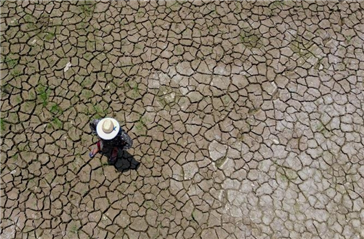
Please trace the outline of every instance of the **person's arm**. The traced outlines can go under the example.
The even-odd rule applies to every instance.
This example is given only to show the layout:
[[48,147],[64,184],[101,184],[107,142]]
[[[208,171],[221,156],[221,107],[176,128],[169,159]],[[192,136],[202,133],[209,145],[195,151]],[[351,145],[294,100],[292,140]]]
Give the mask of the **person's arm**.
[[130,137],[126,132],[121,129],[119,130],[121,130],[121,134],[120,136],[122,140],[123,144],[123,150],[126,150],[131,148],[133,144],[133,143]]
[[97,124],[101,121],[97,119],[95,119],[91,121],[89,125],[90,125],[91,133],[93,134],[97,134],[96,130]]

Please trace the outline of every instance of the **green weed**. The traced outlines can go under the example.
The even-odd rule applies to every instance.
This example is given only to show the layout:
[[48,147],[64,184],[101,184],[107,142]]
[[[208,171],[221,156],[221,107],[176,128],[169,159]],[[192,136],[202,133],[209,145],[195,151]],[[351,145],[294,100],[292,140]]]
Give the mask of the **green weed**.
[[7,65],[8,69],[12,69],[13,68],[17,65],[18,65],[19,59],[14,59],[9,56],[8,56],[3,60],[3,64],[4,63]]
[[13,77],[17,77],[17,76],[21,75],[22,72],[20,70],[16,69],[12,70],[10,73]]
[[36,90],[39,98],[41,101],[43,105],[44,106],[48,105],[49,98],[50,94],[50,89],[49,89],[42,84],[39,84]]
[[88,78],[84,79],[81,83],[81,86],[85,88],[86,87],[91,87],[93,82],[90,78]]
[[0,127],[2,132],[6,130],[5,120],[4,119],[0,119]]
[[224,95],[226,96],[223,96],[222,100],[223,100],[224,105],[227,106],[231,103],[231,99],[228,95]]
[[81,12],[85,17],[89,17],[92,16],[93,13],[95,9],[96,4],[95,3],[83,2],[80,6],[79,4],[79,8]]
[[95,106],[94,104],[93,108],[95,115],[95,117],[100,118],[102,118],[106,116],[107,115],[107,111],[104,110],[101,106],[97,105]]
[[135,124],[135,128],[136,128],[138,134],[142,134],[145,130],[147,128],[146,126],[147,124],[150,120],[148,118],[144,117],[140,117],[139,121]]
[[17,153],[13,155],[12,158],[12,159],[16,161],[17,159],[18,161],[18,153]]
[[176,47],[176,53],[178,54],[182,54],[183,52],[183,47],[178,45]]
[[62,120],[61,122],[58,118],[54,118],[52,121],[52,123],[53,127],[57,129],[61,129],[63,125]]
[[50,41],[54,39],[55,37],[55,33],[49,32],[47,32],[44,37],[44,38],[46,41]]
[[89,99],[93,97],[93,92],[89,90],[85,90],[82,92],[83,94],[86,99]]
[[140,133],[144,130],[144,126],[143,122],[139,121],[135,124],[137,125],[135,126],[138,133]]
[[51,113],[55,115],[61,114],[63,113],[63,109],[57,104],[55,103],[51,106],[50,111]]
[[78,229],[77,225],[73,225],[70,229],[70,232],[74,234],[78,234],[79,232],[79,227]]
[[261,48],[263,45],[261,40],[261,36],[259,34],[252,32],[254,31],[249,30],[247,32],[243,31],[240,35],[240,39],[242,44],[248,48]]
[[275,0],[277,1],[274,1],[269,4],[269,8],[272,9],[274,9],[279,8],[279,9],[286,5],[284,1],[280,0]]
[[21,97],[19,96],[16,97],[16,102],[19,104],[23,101]]
[[141,9],[139,11],[138,9],[137,15],[139,18],[143,17],[145,15],[145,11]]

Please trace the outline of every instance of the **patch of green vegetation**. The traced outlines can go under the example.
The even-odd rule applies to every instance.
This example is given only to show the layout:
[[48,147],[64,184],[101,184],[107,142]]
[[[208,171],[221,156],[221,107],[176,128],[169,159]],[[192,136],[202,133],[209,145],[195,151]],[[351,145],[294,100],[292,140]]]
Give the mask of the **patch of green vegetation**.
[[18,95],[16,98],[16,102],[19,104],[24,100]]
[[354,36],[349,35],[344,37],[346,38],[346,42],[348,45],[351,41],[353,37]]
[[85,88],[86,87],[92,87],[93,82],[90,78],[86,78],[81,82],[81,86]]
[[140,85],[136,82],[127,82],[126,84],[128,88],[129,89],[130,89],[132,93],[131,95],[133,98],[137,98],[141,96],[139,86]]
[[84,17],[89,17],[93,15],[95,9],[96,3],[94,3],[90,1],[82,1],[80,5],[79,4],[79,9],[82,15],[83,13]]
[[104,118],[108,113],[107,111],[103,109],[100,105],[93,105],[92,112],[95,116],[97,118]]
[[44,38],[46,41],[50,41],[54,39],[56,35],[56,34],[51,32],[47,32],[47,34],[46,32]]
[[251,29],[245,29],[247,30],[243,30],[240,34],[240,39],[242,44],[248,48],[261,48],[263,45],[262,41],[262,37],[260,33],[255,31]]
[[141,8],[142,9],[139,9],[137,13],[137,17],[141,18],[142,17],[145,15],[145,11]]
[[22,143],[18,144],[18,148],[20,152],[24,152],[26,149],[30,150],[29,146],[29,142],[24,142],[26,143]]
[[34,16],[30,14],[26,14],[23,19],[24,19],[25,22],[24,22],[26,29],[27,30],[31,31],[38,30],[38,26],[36,24],[37,20],[38,19],[34,17]]
[[70,232],[74,234],[77,234],[78,236],[79,231],[79,227],[78,229],[77,225],[73,225],[70,229]]
[[63,113],[63,109],[57,104],[55,103],[51,106],[50,111],[51,113],[55,115],[58,115]]
[[276,1],[272,1],[269,5],[270,10],[271,9],[275,9],[279,8],[280,9],[284,6],[286,5],[284,1],[282,0],[274,0]]
[[4,119],[0,119],[0,126],[1,132],[5,131],[6,129],[6,121]]
[[144,123],[142,121],[138,121],[135,126],[138,133],[142,133],[140,132],[144,131],[145,127]]
[[88,61],[92,59],[93,55],[92,53],[88,52],[84,54],[83,57],[84,59]]
[[174,48],[176,49],[176,53],[178,54],[182,54],[183,52],[183,47],[179,45],[178,45]]
[[135,127],[137,131],[138,134],[143,134],[147,128],[148,121],[149,123],[150,121],[147,117],[143,117],[141,116],[139,120],[135,125]]
[[11,69],[18,65],[19,59],[15,59],[9,55],[10,56],[6,56],[5,59],[2,60],[2,62],[6,64],[9,70],[10,69]]
[[315,130],[319,132],[323,132],[321,131],[325,130],[325,127],[321,122],[316,125],[316,129]]
[[18,153],[17,153],[15,154],[11,157],[11,158],[16,161],[17,159],[18,161]]
[[22,72],[21,71],[17,69],[13,69],[13,71],[12,69],[10,73],[12,77],[13,75],[14,78],[22,74]]
[[84,96],[87,100],[88,99],[92,98],[94,94],[93,93],[91,90],[83,90],[82,92],[83,98]]
[[299,36],[297,35],[291,42],[289,46],[292,51],[300,57],[307,59],[313,56],[314,58],[315,56],[312,52],[313,48],[315,47],[313,42],[306,40],[301,36]]
[[222,98],[222,100],[225,106],[228,106],[232,101],[229,95],[224,95]]
[[49,101],[50,91],[50,89],[42,84],[39,84],[37,87],[36,92],[37,90],[37,94],[43,105],[43,106],[47,106]]

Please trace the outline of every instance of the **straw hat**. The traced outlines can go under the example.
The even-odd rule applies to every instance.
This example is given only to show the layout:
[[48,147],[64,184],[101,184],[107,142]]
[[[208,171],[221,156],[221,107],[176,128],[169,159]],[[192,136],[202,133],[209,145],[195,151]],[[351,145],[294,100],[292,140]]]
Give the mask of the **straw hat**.
[[118,133],[120,129],[120,125],[119,125],[118,121],[112,118],[103,118],[97,125],[96,130],[99,137],[105,140],[110,140],[114,138]]

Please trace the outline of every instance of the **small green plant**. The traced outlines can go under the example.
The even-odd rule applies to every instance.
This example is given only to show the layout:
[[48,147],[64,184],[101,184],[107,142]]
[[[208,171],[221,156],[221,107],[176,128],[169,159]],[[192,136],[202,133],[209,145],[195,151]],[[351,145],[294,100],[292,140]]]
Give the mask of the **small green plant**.
[[269,5],[269,8],[272,9],[274,9],[279,8],[279,9],[286,5],[284,1],[280,0],[274,0],[276,1],[272,1]]
[[89,52],[87,52],[87,53],[83,55],[83,58],[86,60],[91,60],[91,59],[93,55]]
[[9,56],[7,56],[3,61],[8,67],[10,69],[14,68],[18,63],[19,59],[14,59]]
[[85,90],[82,92],[83,94],[86,99],[89,99],[93,97],[93,92],[89,90]]
[[21,75],[22,72],[20,70],[16,69],[12,70],[10,73],[13,77],[17,77],[17,76]]
[[176,53],[179,54],[183,53],[183,47],[178,45],[177,45],[175,49],[176,49]]
[[0,119],[0,127],[2,132],[6,130],[5,120],[4,119]]
[[348,45],[351,41],[353,37],[354,36],[349,35],[344,37],[346,38],[346,42]]
[[93,82],[90,78],[88,78],[84,79],[81,83],[81,86],[84,87],[91,87]]
[[55,103],[51,106],[50,111],[51,113],[55,115],[61,114],[63,113],[63,109],[57,104]]
[[141,116],[139,120],[135,125],[135,127],[138,133],[143,133],[146,128],[146,126],[149,121],[149,119],[145,117],[143,117]]
[[79,227],[78,229],[77,225],[73,225],[70,229],[70,232],[74,234],[78,234],[79,232]]
[[42,84],[39,84],[37,88],[37,92],[38,96],[41,101],[43,105],[44,106],[48,105],[49,97],[50,93],[50,89],[49,89]]
[[224,95],[222,99],[225,106],[229,105],[231,102],[231,98],[227,95],[225,95],[225,97]]
[[63,125],[62,120],[61,122],[58,118],[54,118],[52,121],[53,126],[58,129],[62,128]]
[[240,35],[240,39],[242,44],[248,48],[259,48],[263,46],[261,39],[261,35],[260,37],[259,35],[254,33],[253,31],[249,30],[247,32],[243,31]]
[[24,100],[19,96],[17,96],[16,99],[16,101],[18,104],[22,102]]
[[145,11],[143,9],[139,9],[137,13],[137,16],[140,18],[144,16],[145,15]]
[[93,105],[93,109],[95,114],[95,117],[100,118],[102,118],[106,116],[107,115],[107,111],[106,113],[101,106],[97,105],[95,105],[97,106]]
[[13,155],[12,158],[12,159],[16,161],[17,159],[18,161],[18,153],[17,153]]
[[144,127],[144,124],[140,121],[138,121],[135,126],[137,131],[139,132],[143,131]]
[[84,2],[80,5],[79,6],[81,13],[84,14],[85,17],[89,17],[92,16],[93,13],[95,9],[96,4],[94,3],[88,2],[86,1]]
[[50,41],[54,39],[55,37],[55,33],[49,32],[47,32],[44,37],[44,38],[46,41]]

